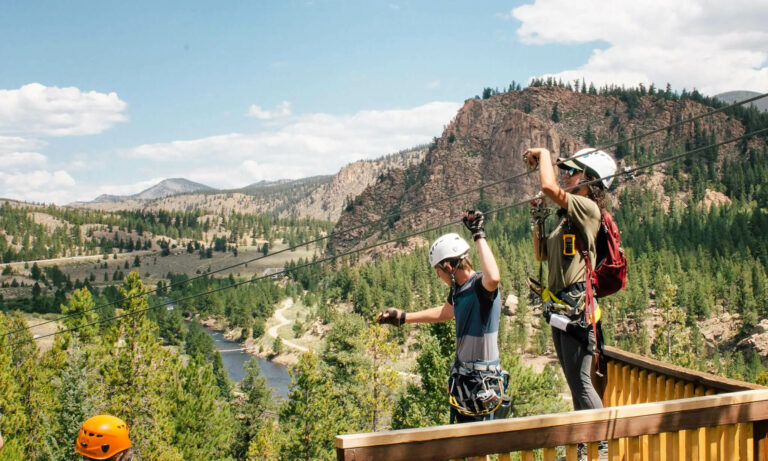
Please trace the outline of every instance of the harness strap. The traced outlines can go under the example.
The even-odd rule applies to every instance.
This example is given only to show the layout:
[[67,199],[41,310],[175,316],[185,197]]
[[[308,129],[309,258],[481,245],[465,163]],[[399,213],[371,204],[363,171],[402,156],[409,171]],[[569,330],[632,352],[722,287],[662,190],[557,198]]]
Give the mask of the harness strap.
[[581,250],[585,263],[585,274],[586,278],[585,289],[585,296],[587,319],[592,325],[594,335],[596,364],[596,372],[598,376],[602,377],[601,366],[600,360],[601,356],[598,345],[598,334],[596,325],[598,320],[595,314],[595,306],[594,295],[591,281],[592,269],[587,249],[583,249]]

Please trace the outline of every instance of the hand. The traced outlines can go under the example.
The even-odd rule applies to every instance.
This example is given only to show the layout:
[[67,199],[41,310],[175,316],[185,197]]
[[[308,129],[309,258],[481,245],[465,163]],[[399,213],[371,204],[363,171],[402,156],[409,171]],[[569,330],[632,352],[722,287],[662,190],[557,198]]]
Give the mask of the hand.
[[406,313],[402,310],[395,308],[389,308],[384,311],[380,313],[377,319],[377,324],[391,324],[396,326],[400,326],[405,323]]
[[484,230],[484,215],[481,211],[469,210],[462,214],[462,220],[464,224],[471,233],[474,240],[475,241],[486,237]]
[[524,159],[527,167],[532,170],[538,168],[539,164],[540,157],[543,155],[549,155],[549,150],[542,148],[532,148],[526,150],[523,154]]
[[538,197],[532,200],[529,204],[531,208],[541,208],[545,206],[545,200],[542,196],[538,196]]

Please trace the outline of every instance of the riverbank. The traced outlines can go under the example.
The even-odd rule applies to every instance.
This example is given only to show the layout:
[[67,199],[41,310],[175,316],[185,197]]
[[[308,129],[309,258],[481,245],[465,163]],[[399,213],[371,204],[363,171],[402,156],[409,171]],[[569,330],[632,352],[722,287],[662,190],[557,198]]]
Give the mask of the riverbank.
[[203,326],[203,331],[210,336],[213,341],[215,349],[220,352],[223,364],[229,378],[236,383],[242,382],[246,375],[246,365],[254,359],[258,364],[260,369],[260,374],[266,381],[267,386],[273,390],[276,403],[287,398],[291,383],[291,378],[285,366],[249,354],[236,342],[229,341],[224,337],[222,332]]
[[225,319],[217,317],[211,317],[204,319],[196,318],[197,322],[210,329],[221,333],[225,339],[239,344],[247,354],[290,368],[298,362],[299,355],[310,349],[293,342],[283,336],[281,338],[284,348],[280,354],[275,355],[273,349],[274,340],[280,334],[280,330],[293,322],[282,315],[284,311],[293,307],[293,298],[286,298],[281,303],[274,317],[270,319],[268,331],[260,338],[255,339],[250,337],[243,341],[241,329],[231,327]]

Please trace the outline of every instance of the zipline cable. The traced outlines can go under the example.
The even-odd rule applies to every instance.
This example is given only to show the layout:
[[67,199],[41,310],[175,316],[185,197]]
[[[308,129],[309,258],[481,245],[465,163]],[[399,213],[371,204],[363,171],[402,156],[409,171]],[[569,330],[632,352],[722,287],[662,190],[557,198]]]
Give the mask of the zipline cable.
[[[287,247],[283,249],[231,265],[184,280],[170,284],[165,288],[170,289],[202,278],[279,254],[322,241],[338,235],[342,235],[367,226],[372,226],[394,217],[403,216],[446,201],[504,183],[509,182],[530,175],[530,170],[499,180],[495,181],[473,188],[424,204],[411,208],[407,210],[389,214],[375,220],[363,223],[316,238],[291,247]],[[568,160],[575,159],[597,151],[606,149],[630,142],[704,118],[763,98],[768,97],[768,92],[720,108],[712,110],[636,136],[590,150],[581,154],[569,157]],[[72,313],[2,334],[0,338],[70,318],[83,315],[127,300],[159,292],[157,287],[144,293],[136,295],[120,300],[111,301],[82,311]],[[554,166],[559,165],[563,162],[555,162]]]
[[[175,303],[204,296],[278,275],[284,274],[314,265],[320,264],[377,247],[392,243],[415,236],[434,231],[463,221],[458,219],[407,234],[391,239],[373,244],[337,255],[327,257],[300,265],[275,273],[238,282],[199,293],[171,300],[152,306],[74,327],[16,342],[1,347],[12,347],[65,333],[143,313],[150,310],[165,306],[169,303]],[[631,168],[626,169],[611,175],[589,181],[586,181],[564,190],[569,190],[586,185],[594,184],[607,179],[627,175],[631,175],[640,170],[698,153],[727,144],[735,142],[763,133],[768,133],[768,127],[736,137],[667,157]],[[499,207],[484,213],[488,215],[520,206],[539,198],[541,194],[537,196]]]

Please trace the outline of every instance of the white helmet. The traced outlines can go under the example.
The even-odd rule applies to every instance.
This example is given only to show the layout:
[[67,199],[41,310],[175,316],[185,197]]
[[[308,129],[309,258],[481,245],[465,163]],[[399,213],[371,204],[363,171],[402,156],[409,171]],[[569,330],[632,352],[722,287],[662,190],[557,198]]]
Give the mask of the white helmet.
[[429,251],[429,260],[430,266],[434,267],[438,264],[447,259],[453,259],[463,257],[467,255],[470,248],[467,242],[456,233],[450,233],[442,236],[435,240]]
[[566,158],[559,158],[558,161],[562,163],[558,166],[561,168],[577,168],[585,171],[589,177],[602,180],[598,182],[605,189],[609,188],[614,178],[613,175],[616,173],[617,167],[616,161],[608,154],[603,151],[590,148],[584,148],[573,154],[573,157],[582,156],[577,158],[570,159]]

